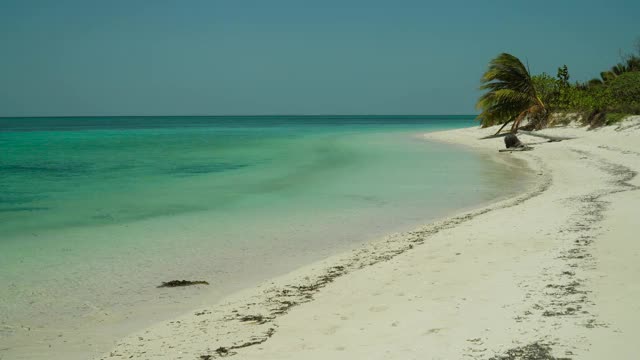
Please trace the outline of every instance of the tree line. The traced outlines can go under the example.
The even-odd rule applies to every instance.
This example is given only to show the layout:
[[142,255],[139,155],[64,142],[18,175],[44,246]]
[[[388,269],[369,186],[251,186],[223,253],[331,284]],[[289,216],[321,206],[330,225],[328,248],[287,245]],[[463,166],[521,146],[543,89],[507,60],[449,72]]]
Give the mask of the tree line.
[[477,116],[483,127],[504,124],[498,132],[511,123],[511,131],[515,132],[525,122],[528,129],[538,129],[548,126],[552,114],[575,114],[583,123],[593,126],[609,125],[631,114],[640,114],[640,39],[638,39],[635,52],[621,56],[621,61],[607,70],[601,72],[599,77],[583,82],[571,82],[567,65],[560,66],[555,77],[545,73],[531,76],[528,68],[514,55],[503,53],[490,61],[487,71],[482,76],[480,89],[485,91],[477,102],[477,106],[481,113]]

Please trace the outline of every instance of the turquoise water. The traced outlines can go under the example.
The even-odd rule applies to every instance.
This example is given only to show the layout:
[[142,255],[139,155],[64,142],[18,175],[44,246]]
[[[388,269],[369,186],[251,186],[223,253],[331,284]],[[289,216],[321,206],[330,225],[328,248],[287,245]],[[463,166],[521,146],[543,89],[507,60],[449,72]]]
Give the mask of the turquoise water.
[[[430,116],[272,117],[184,117],[58,118],[0,119],[0,299],[0,334],[11,347],[34,350],[46,342],[59,351],[81,358],[91,351],[104,348],[115,337],[207,302],[234,291],[392,231],[407,229],[458,209],[494,199],[508,189],[515,192],[517,181],[506,166],[464,149],[419,140],[416,133],[474,125],[472,116]],[[209,289],[156,290],[159,282],[178,278],[205,279],[212,284]],[[63,343],[58,340],[73,332],[75,341]]]
[[471,124],[470,120],[455,118],[446,120],[415,118],[388,119],[384,118],[294,118],[253,117],[241,118],[74,118],[0,119],[0,143],[3,153],[0,163],[0,231],[6,235],[74,226],[91,226],[132,221],[191,212],[227,209],[244,200],[261,197],[270,202],[285,194],[331,181],[338,171],[370,158],[372,154],[349,142],[370,140],[361,138],[363,133],[373,133],[383,130],[404,130],[427,125],[431,128],[445,128]]

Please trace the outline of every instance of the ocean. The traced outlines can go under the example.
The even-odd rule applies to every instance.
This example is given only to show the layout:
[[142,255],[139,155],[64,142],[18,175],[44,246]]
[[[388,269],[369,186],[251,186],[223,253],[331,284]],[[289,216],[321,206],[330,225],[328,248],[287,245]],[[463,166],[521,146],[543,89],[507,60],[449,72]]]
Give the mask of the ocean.
[[[0,343],[9,348],[31,349],[33,354],[66,353],[69,358],[84,358],[95,351],[103,351],[120,336],[201,305],[212,304],[225,295],[392,232],[407,230],[463,208],[484,203],[518,190],[524,177],[509,166],[469,150],[417,138],[420,133],[476,125],[472,116],[218,116],[194,117],[0,118]],[[207,280],[210,286],[173,289],[156,289],[161,282],[176,279]]]

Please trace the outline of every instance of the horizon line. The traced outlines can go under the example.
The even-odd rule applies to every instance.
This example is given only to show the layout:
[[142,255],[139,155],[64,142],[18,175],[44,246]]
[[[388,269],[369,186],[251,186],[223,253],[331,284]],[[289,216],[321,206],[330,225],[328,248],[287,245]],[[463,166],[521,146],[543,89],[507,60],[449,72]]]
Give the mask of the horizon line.
[[13,118],[110,118],[117,117],[121,118],[126,117],[132,118],[153,117],[272,117],[277,116],[290,117],[294,116],[301,117],[317,117],[326,116],[337,117],[360,116],[374,116],[378,117],[383,116],[400,116],[404,117],[417,116],[478,116],[478,114],[230,114],[220,114],[218,115],[72,115],[68,116],[62,115],[40,115],[18,116],[0,116],[0,119]]

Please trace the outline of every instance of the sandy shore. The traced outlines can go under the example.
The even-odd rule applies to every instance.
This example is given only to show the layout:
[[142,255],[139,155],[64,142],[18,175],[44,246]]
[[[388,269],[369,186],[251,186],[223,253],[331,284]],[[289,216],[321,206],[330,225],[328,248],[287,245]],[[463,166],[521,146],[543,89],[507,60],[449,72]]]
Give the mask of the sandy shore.
[[548,143],[537,137],[521,136],[536,149],[518,153],[498,153],[503,139],[477,140],[496,129],[466,129],[426,134],[427,139],[470,146],[506,159],[513,157],[526,161],[538,175],[538,182],[522,195],[452,217],[403,234],[396,234],[358,249],[306,267],[252,289],[234,295],[217,304],[156,325],[120,341],[112,351],[98,358],[179,359],[210,359],[229,356],[239,359],[550,359],[635,359],[636,332],[640,329],[640,247],[636,226],[640,195],[640,116],[616,126],[592,131],[575,127],[548,129],[541,133],[574,137],[567,141]]

